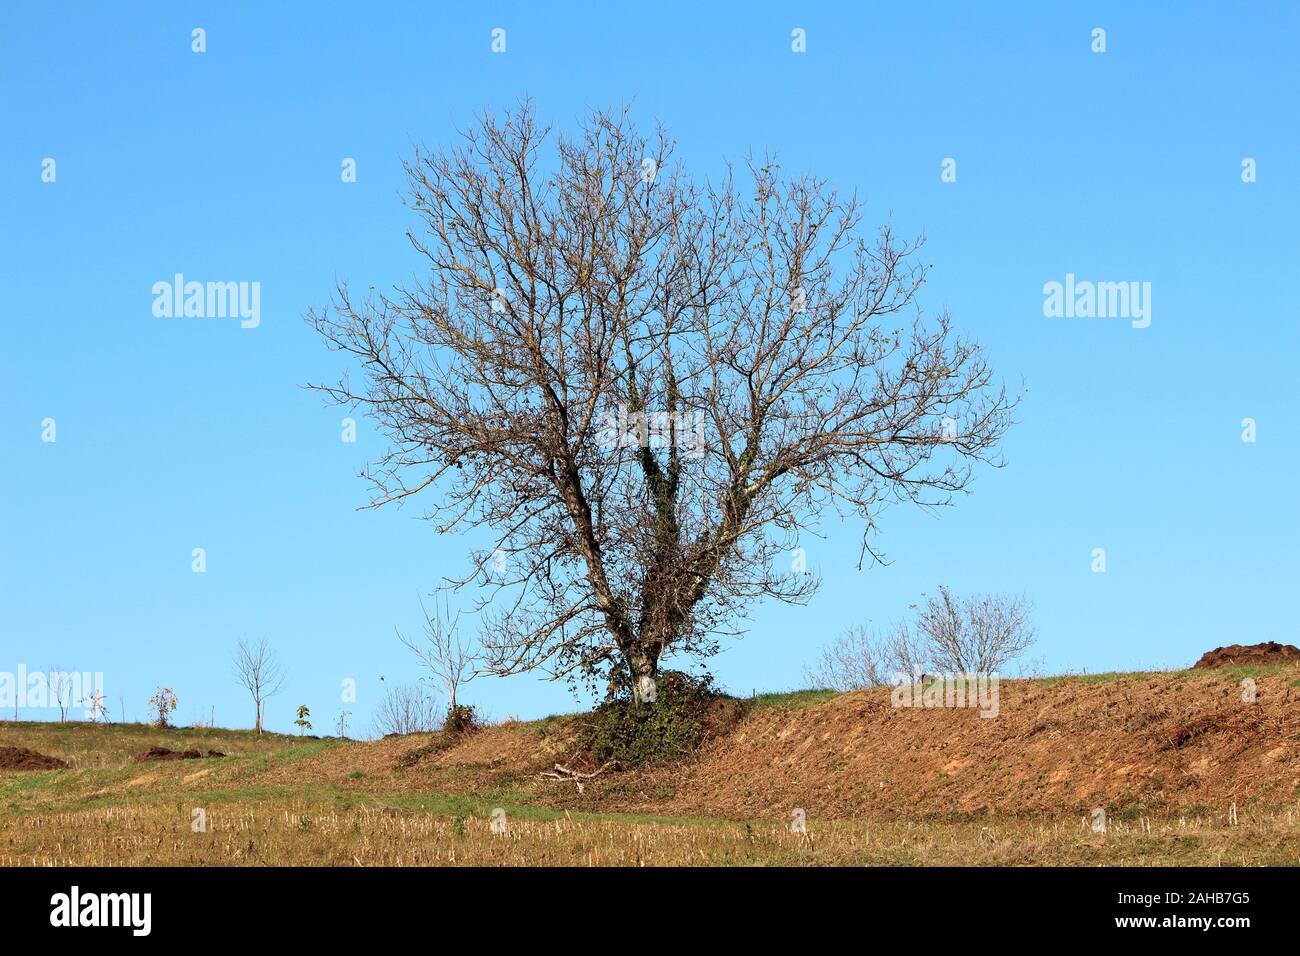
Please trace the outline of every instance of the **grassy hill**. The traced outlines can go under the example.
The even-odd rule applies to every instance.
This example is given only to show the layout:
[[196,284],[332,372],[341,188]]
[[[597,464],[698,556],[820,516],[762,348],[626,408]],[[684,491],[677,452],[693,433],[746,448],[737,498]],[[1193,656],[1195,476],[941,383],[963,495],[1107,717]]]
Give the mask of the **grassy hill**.
[[[539,776],[558,762],[576,770],[593,768],[576,749],[585,714],[495,725],[462,737],[434,734],[360,742],[201,728],[161,730],[145,726],[0,722],[0,746],[24,747],[67,760],[67,770],[0,772],[0,864],[118,863],[239,864],[808,864],[1297,864],[1300,854],[1300,668],[1290,667],[1098,675],[1002,682],[997,717],[983,718],[973,709],[892,707],[890,690],[767,695],[744,702],[737,719],[697,753],[669,763],[601,774],[582,785]],[[226,756],[140,762],[136,756],[155,746]],[[1094,832],[1089,814],[1097,806],[1108,814],[1105,832]],[[807,834],[790,832],[795,809],[807,815]],[[1243,700],[1240,681],[1255,680],[1255,700]],[[491,817],[504,812],[505,832],[494,832]]]

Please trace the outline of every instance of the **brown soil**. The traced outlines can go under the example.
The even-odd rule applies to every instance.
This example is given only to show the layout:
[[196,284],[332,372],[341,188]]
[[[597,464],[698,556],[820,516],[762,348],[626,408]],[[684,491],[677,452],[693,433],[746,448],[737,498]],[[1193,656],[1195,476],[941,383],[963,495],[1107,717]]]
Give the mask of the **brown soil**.
[[[154,746],[147,751],[137,755],[132,759],[136,762],[180,760],[185,759],[200,759],[204,757],[203,753],[196,749],[181,751],[174,751],[164,747]],[[208,750],[206,757],[222,757],[226,754],[213,750]]]
[[0,770],[40,770],[63,769],[69,766],[65,761],[24,748],[7,746],[0,748]]
[[875,812],[892,816],[1050,812],[1091,808],[1191,806],[1236,800],[1291,801],[1300,789],[1300,701],[1286,679],[1259,680],[1256,701],[1247,704],[1237,683],[1156,674],[1098,682],[1003,682],[998,716],[985,719],[973,710],[892,707],[889,691],[857,692],[803,710],[758,712],[674,779],[671,797],[655,801],[671,812],[703,812],[757,816],[784,815],[794,805],[832,818]]
[[784,820],[794,806],[823,818],[963,818],[990,814],[1061,814],[1097,808],[1151,812],[1251,803],[1273,806],[1293,803],[1300,795],[1300,679],[1299,665],[1255,678],[1255,700],[1247,702],[1240,683],[1214,671],[1154,673],[1098,679],[1001,682],[998,716],[982,719],[976,709],[893,707],[889,689],[849,693],[816,705],[755,710],[693,757],[671,765],[604,773],[578,790],[572,782],[548,781],[537,775],[559,762],[575,769],[590,769],[574,751],[575,720],[567,717],[536,724],[508,723],[453,739],[434,734],[343,745],[266,771],[267,782],[334,782],[342,788],[367,792],[481,794],[508,789],[535,793],[534,805],[570,810]]
[[1201,669],[1240,666],[1257,666],[1300,662],[1300,647],[1274,642],[1268,642],[1252,645],[1235,644],[1217,648],[1204,654],[1194,665],[1194,669]]

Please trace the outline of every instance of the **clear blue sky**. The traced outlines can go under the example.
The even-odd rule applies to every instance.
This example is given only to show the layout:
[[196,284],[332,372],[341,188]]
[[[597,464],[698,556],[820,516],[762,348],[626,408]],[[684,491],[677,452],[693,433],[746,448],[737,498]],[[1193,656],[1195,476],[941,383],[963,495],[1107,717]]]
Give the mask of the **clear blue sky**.
[[[439,537],[412,509],[356,512],[367,492],[355,471],[383,447],[363,421],[355,446],[339,441],[340,412],[298,386],[341,368],[301,320],[343,278],[360,287],[403,281],[418,264],[406,243],[399,163],[416,141],[438,146],[475,112],[534,96],[541,115],[567,125],[586,107],[635,99],[639,119],[668,124],[686,161],[705,173],[751,149],[777,149],[790,170],[810,169],[867,198],[869,214],[928,236],[926,306],[951,308],[958,326],[979,338],[1009,382],[1028,388],[1000,471],[982,471],[971,494],[938,517],[895,508],[880,523],[891,566],[855,571],[858,527],[830,525],[808,555],[826,583],[809,608],[759,607],[748,635],[711,662],[732,691],[793,688],[820,644],[854,621],[887,622],[941,581],[960,591],[1022,591],[1036,603],[1040,653],[1052,671],[1185,665],[1220,643],[1297,639],[1300,425],[1295,366],[1300,344],[1297,4],[668,4],[660,5],[220,3],[7,5],[0,19],[0,274],[5,292],[0,378],[0,668],[103,670],[115,719],[120,693],[137,720],[156,684],[177,689],[180,720],[250,725],[251,709],[228,673],[236,639],[267,635],[291,669],[291,687],[269,707],[269,726],[289,730],[295,705],[309,703],[320,731],[333,724],[342,678],[358,680],[353,729],[365,730],[381,684],[417,676],[392,631],[418,620],[417,593],[465,567],[465,542]],[[195,279],[260,281],[261,327],[244,330],[233,320],[155,318],[151,286],[180,272]],[[1043,284],[1066,277],[1152,283],[1152,323],[1043,317]],[[527,676],[472,684],[468,697],[496,718],[575,709],[564,687]],[[358,183],[340,182],[342,158],[357,159]],[[206,29],[208,52],[191,53],[191,28]],[[57,443],[41,443],[41,419],[57,420]],[[206,548],[208,572],[191,573],[193,547]],[[957,183],[940,182],[943,158],[957,159]],[[1107,53],[1090,52],[1092,28],[1106,29]],[[790,52],[793,28],[807,30],[807,53]],[[1108,573],[1090,571],[1095,547],[1107,549]],[[492,28],[506,29],[506,53],[490,52]],[[1257,419],[1258,442],[1240,440],[1244,417]],[[1243,158],[1257,160],[1258,182],[1242,183]],[[43,158],[57,160],[57,182],[41,182]]]

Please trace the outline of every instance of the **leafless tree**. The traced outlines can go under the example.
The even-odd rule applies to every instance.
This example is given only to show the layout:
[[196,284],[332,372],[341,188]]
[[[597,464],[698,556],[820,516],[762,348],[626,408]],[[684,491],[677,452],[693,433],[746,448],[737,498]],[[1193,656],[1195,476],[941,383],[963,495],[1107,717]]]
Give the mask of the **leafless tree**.
[[78,702],[86,708],[88,719],[96,723],[103,719],[107,720],[109,713],[102,690],[94,689],[90,694],[86,695]]
[[867,626],[851,626],[831,643],[823,648],[817,661],[811,666],[805,667],[805,676],[810,686],[843,691],[871,688],[884,685],[888,678],[885,661],[885,649],[883,643]]
[[472,643],[461,635],[459,628],[459,614],[453,616],[447,603],[440,609],[435,605],[434,613],[430,614],[421,598],[420,605],[424,620],[421,638],[410,638],[397,631],[399,640],[414,653],[421,665],[426,668],[447,694],[449,711],[456,711],[459,689],[473,678],[480,658]]
[[997,671],[1019,656],[1035,642],[1035,631],[1029,620],[1031,606],[1022,596],[984,595],[961,598],[954,597],[947,587],[940,586],[938,595],[927,598],[917,614],[916,631],[925,641],[934,667],[940,671],[988,674]]
[[67,718],[67,712],[73,702],[74,692],[74,683],[73,674],[58,666],[49,669],[47,680],[47,686],[51,702],[59,708],[59,722],[65,722]]
[[928,269],[916,256],[921,241],[899,241],[889,226],[865,235],[860,202],[810,175],[786,176],[774,158],[753,159],[715,181],[694,180],[673,157],[674,143],[663,129],[639,134],[625,110],[591,112],[572,136],[552,135],[526,103],[500,118],[486,115],[446,151],[418,150],[407,165],[411,207],[423,227],[407,235],[429,273],[403,288],[358,299],[342,284],[331,305],[308,316],[326,342],[360,364],[361,380],[316,386],[334,401],[367,411],[391,444],[367,470],[375,509],[427,490],[439,532],[489,528],[493,544],[471,553],[471,569],[446,586],[477,584],[488,668],[499,675],[541,667],[556,677],[626,675],[636,700],[653,699],[658,664],[667,653],[710,653],[758,598],[804,603],[818,586],[814,575],[788,573],[788,553],[828,509],[858,516],[864,556],[879,557],[874,532],[880,510],[893,501],[940,506],[968,487],[976,462],[993,462],[1015,402],[996,381],[979,346],[957,335],[946,312],[927,320],[915,300]]
[[241,638],[233,659],[235,676],[240,684],[249,692],[255,704],[255,729],[260,734],[263,728],[265,700],[283,691],[287,675],[276,655],[270,649],[267,640],[263,637],[251,644]]
[[932,652],[930,647],[922,635],[906,622],[896,622],[890,629],[886,643],[886,665],[889,672],[889,682],[896,685],[907,680],[922,680],[926,674],[936,669]]
[[438,724],[436,702],[418,685],[395,685],[388,686],[373,718],[374,735],[425,733],[433,731]]
[[906,624],[899,623],[880,634],[863,625],[853,626],[824,648],[814,665],[805,668],[805,675],[812,686],[843,691],[871,688],[897,683],[902,680],[915,679],[929,668],[929,653]]

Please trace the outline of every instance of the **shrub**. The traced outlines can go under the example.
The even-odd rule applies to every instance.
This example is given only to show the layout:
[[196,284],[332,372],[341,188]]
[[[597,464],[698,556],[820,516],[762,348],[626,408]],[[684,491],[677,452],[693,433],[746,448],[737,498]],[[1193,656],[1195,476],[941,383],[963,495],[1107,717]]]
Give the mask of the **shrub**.
[[386,689],[374,716],[373,733],[379,737],[433,732],[437,724],[437,708],[434,700],[424,693],[423,689],[417,685],[390,685]]
[[599,706],[585,723],[578,740],[579,747],[598,764],[616,758],[627,767],[676,759],[693,753],[739,718],[744,704],[722,694],[707,674],[698,677],[675,671],[665,671],[658,676],[655,703],[635,703],[627,689],[621,689],[615,697]]
[[479,721],[474,707],[470,705],[457,704],[449,707],[444,720],[443,730],[450,733],[467,733],[477,728]]
[[178,699],[172,689],[159,687],[148,702],[151,711],[156,714],[156,725],[161,728],[170,728],[170,716],[178,706]]
[[896,683],[905,677],[922,673],[928,669],[931,651],[922,639],[906,624],[896,624],[888,631],[878,632],[861,625],[851,626],[833,642],[823,648],[820,657],[813,666],[805,666],[805,677],[812,687],[843,691],[850,691],[878,687]]
[[929,646],[931,659],[938,670],[953,672],[986,673],[995,672],[1025,652],[1035,642],[1036,632],[1028,620],[1033,606],[1023,597],[1000,595],[981,595],[962,598],[953,596],[947,587],[940,586],[938,597],[928,597],[918,613],[916,631]]
[[847,691],[918,679],[928,672],[973,673],[989,674],[997,671],[1022,655],[1035,641],[1035,631],[1029,619],[1033,606],[1023,597],[996,595],[957,597],[941,584],[938,596],[927,596],[917,611],[916,622],[898,622],[885,633],[874,633],[861,626],[851,628],[824,649],[814,666],[804,668],[807,679],[816,686]]

